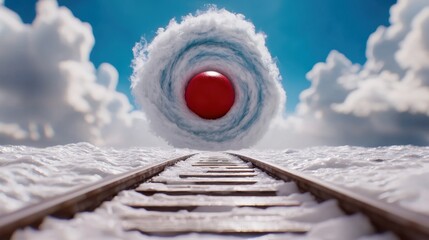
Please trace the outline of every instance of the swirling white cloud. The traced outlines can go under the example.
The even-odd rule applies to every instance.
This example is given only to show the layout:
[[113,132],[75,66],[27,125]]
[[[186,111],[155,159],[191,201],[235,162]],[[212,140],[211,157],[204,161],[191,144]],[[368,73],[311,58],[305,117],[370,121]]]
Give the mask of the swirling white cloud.
[[[165,29],[160,29],[153,41],[149,44],[142,42],[135,47],[135,53],[133,83],[133,93],[151,121],[151,125],[162,137],[175,146],[202,149],[234,149],[248,147],[257,142],[266,131],[272,118],[281,111],[285,103],[285,94],[280,82],[280,78],[278,69],[265,45],[265,36],[261,33],[256,33],[254,25],[239,14],[234,14],[225,10],[219,10],[212,8],[205,12],[201,12],[195,16],[190,15],[186,17],[179,23],[173,20]],[[236,100],[230,111],[224,117],[214,120],[207,120],[199,117],[191,112],[187,107],[184,99],[187,82],[196,74],[208,70],[218,71],[229,77],[234,86],[236,94]]]

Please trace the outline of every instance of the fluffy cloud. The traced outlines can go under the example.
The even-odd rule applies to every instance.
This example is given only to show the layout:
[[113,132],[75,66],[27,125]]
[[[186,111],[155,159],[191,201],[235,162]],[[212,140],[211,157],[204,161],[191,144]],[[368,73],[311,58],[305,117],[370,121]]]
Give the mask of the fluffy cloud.
[[[265,35],[255,31],[255,26],[240,14],[236,14],[223,9],[210,8],[195,15],[187,15],[180,23],[172,20],[166,28],[158,31],[157,35],[149,45],[144,42],[135,46],[135,52],[133,82],[133,91],[134,95],[144,109],[156,132],[176,147],[192,147],[197,149],[210,150],[238,149],[253,145],[267,129],[273,117],[280,112],[285,102],[285,94],[281,86],[279,72],[277,67],[265,45]],[[222,73],[230,79],[235,91],[234,105],[224,117],[208,121],[199,117],[187,108],[184,96],[185,88],[189,79],[197,73],[213,69]],[[178,32],[181,37],[177,40]]]
[[429,2],[425,0],[417,0],[413,1],[401,0],[392,7],[389,27],[379,27],[369,38],[367,48],[367,62],[362,66],[354,65],[343,55],[335,51],[331,51],[325,63],[317,63],[307,76],[312,86],[301,94],[297,112],[286,119],[279,119],[269,133],[259,145],[259,147],[273,146],[272,141],[275,140],[277,147],[293,147],[315,145],[340,145],[347,144],[354,145],[373,146],[397,144],[429,145]]
[[55,0],[42,0],[37,3],[37,16],[31,25],[24,25],[17,14],[0,5],[0,144],[20,144],[42,146],[84,141],[90,142],[98,145],[125,146],[133,145],[158,146],[165,145],[164,142],[150,134],[145,117],[141,112],[134,111],[126,96],[116,91],[118,73],[114,67],[106,63],[101,65],[97,68],[90,62],[89,57],[94,41],[91,26],[76,19],[67,8],[59,7]]

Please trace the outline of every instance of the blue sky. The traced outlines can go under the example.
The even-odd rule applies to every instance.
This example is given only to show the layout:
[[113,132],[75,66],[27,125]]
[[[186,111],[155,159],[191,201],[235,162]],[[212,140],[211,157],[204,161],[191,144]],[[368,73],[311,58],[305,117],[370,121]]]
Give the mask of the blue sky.
[[[230,11],[243,14],[252,21],[258,30],[265,32],[267,36],[267,45],[273,57],[277,59],[279,69],[283,78],[283,83],[288,95],[287,112],[293,112],[298,101],[300,92],[311,84],[306,80],[305,75],[317,62],[324,61],[331,50],[335,49],[343,53],[353,62],[361,64],[365,62],[365,50],[368,37],[380,25],[388,25],[389,9],[396,1],[392,0],[350,0],[346,1],[332,0],[304,0],[300,1],[290,0],[280,0],[270,1],[268,5],[266,0],[254,1],[243,0],[237,1],[174,1],[160,0],[156,1],[122,0],[93,0],[89,1],[77,0],[59,0],[59,4],[69,7],[76,17],[91,24],[95,36],[96,42],[90,58],[97,66],[103,62],[109,62],[116,67],[120,75],[118,90],[127,94],[132,101],[129,78],[132,72],[130,64],[133,57],[131,49],[142,36],[149,41],[154,37],[157,29],[166,26],[172,17],[180,20],[180,17],[206,8],[207,4],[214,4],[221,8],[225,8]],[[33,20],[35,12],[35,0],[6,0],[5,5],[18,13],[27,24]]]

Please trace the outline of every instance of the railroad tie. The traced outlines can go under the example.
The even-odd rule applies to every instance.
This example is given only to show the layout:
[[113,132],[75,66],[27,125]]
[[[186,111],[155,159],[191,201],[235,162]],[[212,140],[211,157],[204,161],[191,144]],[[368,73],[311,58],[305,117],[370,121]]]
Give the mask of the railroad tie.
[[[163,173],[138,186],[135,191],[143,194],[141,198],[130,198],[121,201],[125,204],[136,209],[145,209],[144,214],[133,213],[122,215],[123,227],[128,230],[136,230],[149,235],[164,235],[194,233],[206,233],[239,235],[244,234],[255,234],[259,235],[271,233],[306,233],[311,226],[306,223],[294,222],[285,218],[284,214],[274,214],[263,210],[269,207],[298,207],[301,203],[286,196],[278,196],[278,189],[284,181],[272,179],[275,184],[262,184],[261,180],[269,176],[238,159],[221,159],[213,158],[204,160],[195,156],[177,165],[186,165],[186,167],[172,166],[167,170],[174,175],[166,178]],[[249,213],[242,213],[230,210],[238,207],[251,207],[259,210]],[[179,210],[188,210],[184,212]]]

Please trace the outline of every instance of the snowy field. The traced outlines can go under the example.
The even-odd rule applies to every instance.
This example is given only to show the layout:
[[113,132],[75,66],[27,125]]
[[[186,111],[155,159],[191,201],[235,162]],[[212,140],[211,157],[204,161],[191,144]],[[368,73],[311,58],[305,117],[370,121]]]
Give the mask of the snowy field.
[[370,148],[344,146],[340,147],[315,147],[298,150],[268,151],[245,150],[237,152],[246,155],[262,160],[275,163],[279,165],[303,172],[354,191],[363,195],[370,196],[390,203],[397,204],[407,209],[422,213],[429,215],[429,207],[427,204],[429,201],[429,147],[401,146],[397,146]]
[[[344,147],[317,147],[302,149],[277,151],[271,150],[244,150],[236,152],[255,158],[271,162],[315,176],[324,180],[338,184],[357,192],[392,203],[396,203],[406,208],[429,215],[429,208],[427,204],[429,200],[429,147],[398,146],[374,148],[368,148],[343,146]],[[99,148],[87,143],[80,143],[46,148],[35,148],[19,146],[0,146],[0,214],[12,211],[50,196],[56,195],[98,180],[104,177],[180,156],[194,152],[187,149],[135,148],[125,149]]]
[[131,148],[123,150],[108,148],[99,148],[88,143],[69,144],[69,145],[44,148],[35,148],[20,146],[0,146],[0,214],[12,211],[29,204],[37,202],[44,198],[56,195],[84,185],[90,183],[100,180],[107,176],[124,172],[140,167],[185,155],[191,152],[190,150],[149,148]]
[[[391,203],[398,204],[406,208],[429,215],[429,209],[426,204],[429,200],[429,147],[398,146],[374,148],[367,148],[343,146],[344,147],[316,147],[303,149],[276,151],[270,150],[243,150],[237,152],[251,157],[268,161],[306,173],[353,190],[353,191]],[[0,146],[0,214],[12,211],[50,196],[57,195],[70,190],[101,179],[107,176],[194,152],[186,149],[137,148],[125,149],[99,148],[87,143],[81,143],[40,149],[20,146]],[[79,220],[66,226],[63,220],[50,219],[44,223],[44,227],[54,226],[58,229],[68,229],[72,231],[83,222],[90,222],[116,211],[122,211],[116,203],[109,203],[100,208],[100,213],[93,216],[84,214],[79,215]],[[365,222],[360,215],[340,223],[329,223],[326,230],[319,230],[329,232],[332,226],[339,227],[343,224],[350,225]],[[92,227],[105,229],[116,224],[113,220]],[[29,239],[31,232],[25,231],[16,239]],[[368,239],[395,239],[390,234]],[[186,236],[185,239],[193,238],[198,239],[203,235]],[[49,239],[45,232],[40,239]],[[120,230],[113,228],[111,234]]]

